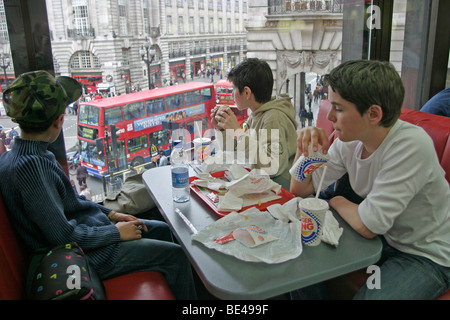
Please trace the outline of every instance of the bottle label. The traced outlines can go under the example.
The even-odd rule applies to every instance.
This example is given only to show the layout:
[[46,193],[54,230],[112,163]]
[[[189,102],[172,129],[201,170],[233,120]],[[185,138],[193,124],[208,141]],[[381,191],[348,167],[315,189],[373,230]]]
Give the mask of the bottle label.
[[189,169],[187,168],[180,167],[178,168],[174,168],[172,171],[172,186],[176,188],[183,188],[188,186],[189,184]]

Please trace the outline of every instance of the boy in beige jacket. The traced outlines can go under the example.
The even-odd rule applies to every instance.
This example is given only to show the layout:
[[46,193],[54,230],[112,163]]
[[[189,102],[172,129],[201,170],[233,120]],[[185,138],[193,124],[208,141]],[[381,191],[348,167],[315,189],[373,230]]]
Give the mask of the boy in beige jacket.
[[297,124],[295,118],[295,111],[288,97],[281,97],[272,99],[273,78],[272,71],[266,62],[255,58],[250,58],[232,69],[228,75],[228,79],[233,83],[233,94],[236,106],[239,110],[250,109],[251,113],[244,131],[240,126],[236,117],[230,108],[214,108],[211,114],[212,124],[215,129],[221,131],[223,139],[223,149],[229,151],[231,147],[238,152],[238,161],[242,156],[253,168],[264,169],[272,178],[281,176],[285,179],[290,180],[289,170],[296,153],[296,135]]

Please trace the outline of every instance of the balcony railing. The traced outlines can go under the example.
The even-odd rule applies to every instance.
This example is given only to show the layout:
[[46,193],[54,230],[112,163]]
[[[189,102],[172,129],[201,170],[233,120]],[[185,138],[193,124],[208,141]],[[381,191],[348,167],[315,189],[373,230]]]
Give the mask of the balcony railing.
[[325,12],[338,13],[343,13],[343,0],[269,0],[269,14],[273,15],[282,14],[294,14],[311,12],[314,13],[321,13]]
[[79,29],[67,29],[67,34],[68,38],[94,38],[95,36],[95,32],[94,28],[90,27],[89,28]]
[[173,50],[171,51],[169,51],[169,58],[173,58],[184,57],[186,56],[186,52],[183,50],[176,50],[178,51]]

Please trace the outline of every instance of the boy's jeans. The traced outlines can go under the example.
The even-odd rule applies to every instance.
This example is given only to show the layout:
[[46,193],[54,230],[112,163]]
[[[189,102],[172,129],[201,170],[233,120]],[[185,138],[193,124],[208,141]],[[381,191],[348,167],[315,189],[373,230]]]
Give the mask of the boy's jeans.
[[434,299],[445,293],[450,287],[450,268],[439,265],[426,258],[410,254],[404,253],[388,245],[382,236],[383,243],[383,250],[381,259],[377,264],[380,268],[380,289],[369,289],[365,284],[356,294],[354,299],[388,299],[392,300],[399,299]]
[[140,271],[158,271],[163,273],[170,288],[176,299],[181,300],[192,299],[196,299],[195,287],[192,275],[192,270],[189,261],[180,246],[172,242],[173,240],[170,230],[164,222],[153,220],[143,220],[148,228],[148,232],[142,232],[142,238],[138,240],[121,242],[120,247],[118,260],[112,268],[105,273],[101,274],[102,279],[106,279],[123,274]]

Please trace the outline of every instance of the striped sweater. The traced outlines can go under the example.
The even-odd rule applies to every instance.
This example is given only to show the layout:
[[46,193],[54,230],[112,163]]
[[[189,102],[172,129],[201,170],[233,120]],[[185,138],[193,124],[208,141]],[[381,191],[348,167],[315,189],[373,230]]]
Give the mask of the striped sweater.
[[51,247],[68,242],[76,241],[88,256],[93,266],[100,274],[111,267],[117,258],[119,249],[120,235],[118,230],[113,223],[108,220],[107,215],[111,210],[81,197],[75,193],[68,178],[52,153],[47,150],[49,142],[28,140],[16,137],[12,150],[3,154],[0,158],[0,189],[9,212],[12,222],[18,233],[30,250],[45,247]]

